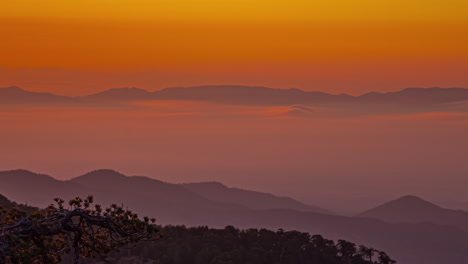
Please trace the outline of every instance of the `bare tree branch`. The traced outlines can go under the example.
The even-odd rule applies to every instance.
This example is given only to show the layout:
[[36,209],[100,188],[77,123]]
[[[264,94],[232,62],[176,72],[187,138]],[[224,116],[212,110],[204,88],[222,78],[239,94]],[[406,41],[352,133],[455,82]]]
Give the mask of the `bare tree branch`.
[[45,210],[26,217],[15,209],[0,214],[0,263],[57,263],[62,260],[63,254],[72,254],[74,263],[81,263],[83,258],[105,258],[111,250],[142,240],[154,240],[159,238],[159,233],[154,224],[155,220],[146,217],[142,220],[138,219],[138,215],[129,210],[115,204],[104,210],[97,204],[93,210],[89,208],[93,202],[93,197],[89,196],[85,200],[78,197],[69,202],[69,208],[65,209],[63,199],[55,199],[56,205],[51,205]]

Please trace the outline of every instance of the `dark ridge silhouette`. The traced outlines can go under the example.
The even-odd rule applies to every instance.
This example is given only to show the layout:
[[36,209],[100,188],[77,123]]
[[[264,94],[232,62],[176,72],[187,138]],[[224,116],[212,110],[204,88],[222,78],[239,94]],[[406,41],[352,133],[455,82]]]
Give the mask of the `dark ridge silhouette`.
[[408,195],[386,203],[382,205],[359,214],[359,217],[373,218],[392,223],[431,223],[444,225],[448,225],[461,228],[468,231],[468,212],[457,210],[446,209],[424,200],[416,196]]
[[1,194],[0,195],[0,209],[8,209],[15,208],[19,210],[28,214],[30,214],[40,209],[38,209],[38,208],[26,205],[15,203],[17,202],[11,201],[6,197]]
[[62,197],[66,199],[93,194],[96,200],[103,205],[113,203],[122,204],[131,208],[141,215],[156,216],[158,224],[183,224],[189,226],[209,226],[213,228],[223,228],[229,224],[243,229],[256,228],[295,230],[323,235],[332,239],[344,239],[383,250],[402,264],[421,264],[464,263],[468,257],[468,233],[459,227],[429,223],[390,223],[377,219],[339,216],[289,209],[252,209],[248,207],[220,201],[213,201],[197,194],[180,185],[167,183],[145,177],[128,177],[110,170],[98,170],[68,181],[59,181],[47,176],[19,170],[0,173],[0,193],[16,201],[42,207],[47,206],[54,197]]
[[393,92],[383,93],[373,92],[362,95],[358,97],[360,102],[376,103],[380,103],[417,104],[436,104],[453,102],[462,101],[468,100],[468,90],[463,88],[444,88],[435,87],[431,88],[407,88],[403,90],[397,92]]
[[4,196],[0,194],[0,206],[8,208],[11,207],[15,206],[14,205],[14,203],[12,202]]
[[16,86],[12,86],[4,88],[0,88],[0,103],[3,104],[66,104],[75,102],[74,99],[69,97],[56,95],[50,93],[46,93],[30,92],[22,89]]
[[275,89],[266,87],[225,85],[217,86],[182,87],[168,88],[158,91],[152,92],[137,88],[117,88],[86,96],[72,98],[45,93],[30,92],[14,86],[0,89],[0,103],[29,103],[34,104],[57,103],[81,103],[116,102],[142,100],[189,100],[244,105],[276,105],[281,106],[302,105],[378,105],[395,104],[408,107],[421,106],[429,106],[464,101],[468,100],[468,89],[460,88],[409,88],[396,92],[382,93],[372,92],[358,96],[343,94],[336,95],[315,91],[304,91],[296,88],[286,89]]
[[11,171],[4,171],[0,172],[0,193],[13,200],[19,203],[25,204],[29,204],[43,208],[50,204],[53,198],[62,197],[69,199],[79,196],[84,196],[90,193],[87,189],[82,186],[72,183],[57,180],[47,175],[34,173],[26,170],[13,170]]
[[[134,176],[128,177],[111,170],[97,170],[72,179],[68,182],[82,186],[91,191],[95,195],[96,199],[105,203],[122,203],[140,213],[146,215],[156,215],[156,211],[160,212],[157,214],[159,222],[164,223],[183,224],[187,222],[198,221],[199,214],[210,215],[216,212],[225,212],[229,210],[243,210],[243,207],[236,205],[231,205],[227,206],[216,201],[211,201],[184,188],[176,184],[172,184],[142,176]],[[150,200],[151,206],[147,206]]]
[[321,208],[304,204],[288,197],[281,197],[270,194],[236,188],[231,188],[217,182],[203,182],[201,183],[193,183],[181,184],[181,186],[193,192],[210,200],[224,203],[241,205],[253,209],[261,210],[270,209],[290,209],[302,211],[308,211],[320,213],[331,214],[331,212]]
[[206,86],[188,87],[168,88],[154,92],[155,99],[164,100],[186,100],[205,101],[232,104],[249,105],[290,105],[306,103],[315,103],[319,104],[336,103],[345,103],[354,98],[348,95],[332,95],[327,93],[303,91],[295,88],[287,89],[276,89],[265,87],[236,86],[224,85],[222,86]]

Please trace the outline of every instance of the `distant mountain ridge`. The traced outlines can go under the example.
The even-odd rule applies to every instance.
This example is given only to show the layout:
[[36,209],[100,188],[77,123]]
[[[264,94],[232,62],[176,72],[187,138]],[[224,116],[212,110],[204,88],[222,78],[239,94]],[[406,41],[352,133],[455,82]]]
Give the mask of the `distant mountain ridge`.
[[390,104],[413,105],[426,105],[441,104],[464,101],[468,100],[468,89],[460,88],[407,88],[400,91],[384,93],[372,92],[357,96],[342,94],[338,95],[315,91],[304,91],[296,88],[284,89],[277,89],[258,86],[213,85],[209,86],[181,87],[167,88],[152,92],[137,88],[116,88],[85,96],[75,97],[60,96],[48,93],[40,93],[27,91],[15,86],[0,89],[0,103],[34,104],[57,103],[65,104],[78,103],[112,102],[158,100],[181,100],[202,101],[243,105],[276,105],[287,106],[305,104],[325,105],[334,104]]
[[[272,209],[270,203],[256,201],[249,205],[260,209],[254,209],[244,206],[245,200],[229,197],[234,194],[245,193],[258,197],[255,192],[234,190],[216,183],[214,185],[227,192],[227,198],[221,201],[214,199],[218,196],[207,193],[201,195],[182,185],[168,183],[146,177],[138,176],[129,177],[112,170],[97,170],[67,181],[60,181],[46,175],[37,174],[24,170],[0,172],[0,193],[17,202],[33,204],[42,207],[49,204],[55,196],[67,199],[93,194],[97,203],[105,206],[113,203],[122,204],[142,215],[155,216],[159,224],[182,224],[190,226],[207,226],[219,228],[231,225],[241,228],[258,228],[295,230],[324,235],[333,239],[341,238],[378,248],[387,252],[402,264],[421,264],[464,263],[468,257],[468,232],[455,226],[443,225],[428,222],[422,223],[390,223],[377,219],[358,217],[349,217],[332,215],[310,211],[304,211],[280,206]],[[275,202],[288,201],[272,196]],[[188,187],[201,189],[196,184]],[[271,209],[261,209],[266,204]],[[205,188],[207,184],[201,184]]]
[[364,217],[377,219],[391,223],[433,223],[458,227],[468,231],[468,211],[446,209],[417,197],[418,196],[407,195],[383,204],[379,206],[366,211],[358,215],[360,217]]
[[12,200],[21,203],[26,204],[26,203],[43,208],[53,202],[52,198],[60,197],[69,198],[73,198],[73,196],[84,196],[92,192],[83,186],[72,183],[61,181],[47,175],[34,173],[27,170],[17,169],[19,170],[5,171],[0,171],[0,193]]
[[[186,206],[190,208],[198,208],[198,210],[219,210],[224,207],[238,209],[249,209],[244,200],[239,196],[247,193],[251,199],[250,203],[256,205],[255,209],[295,209],[300,206],[304,211],[319,212],[326,212],[319,207],[306,205],[290,198],[274,196],[270,194],[238,189],[230,194],[231,201],[215,199],[213,190],[203,193],[196,192],[198,184],[173,184],[142,176],[133,176],[129,177],[113,170],[103,169],[87,173],[67,181],[57,180],[47,175],[38,174],[25,170],[17,170],[0,172],[0,193],[6,195],[12,199],[23,203],[32,202],[38,206],[44,207],[50,203],[52,199],[58,196],[68,199],[95,193],[96,199],[104,203],[115,203],[117,196],[117,201],[127,203],[137,197],[153,196],[155,204],[162,207],[169,202],[173,205],[167,208],[170,212],[166,215],[171,215],[176,206]],[[154,212],[145,208],[139,208],[149,214]],[[114,190],[130,190],[129,194]],[[135,203],[133,207],[137,209],[142,205]],[[182,213],[192,213],[189,209]],[[232,190],[224,185],[226,191]],[[167,219],[173,222],[177,219]],[[282,202],[275,205],[278,201]]]
[[15,103],[24,104],[55,104],[60,103],[65,104],[72,103],[76,100],[70,97],[55,95],[50,93],[46,93],[32,92],[24,90],[16,86],[12,86],[4,88],[0,88],[0,104],[17,104]]
[[261,210],[274,209],[290,209],[294,210],[315,212],[328,214],[332,214],[331,212],[316,206],[307,205],[288,197],[280,197],[272,194],[228,187],[223,184],[216,182],[204,182],[200,183],[191,183],[181,184],[179,185],[193,192],[210,200],[223,202],[224,203],[241,205],[253,209]]

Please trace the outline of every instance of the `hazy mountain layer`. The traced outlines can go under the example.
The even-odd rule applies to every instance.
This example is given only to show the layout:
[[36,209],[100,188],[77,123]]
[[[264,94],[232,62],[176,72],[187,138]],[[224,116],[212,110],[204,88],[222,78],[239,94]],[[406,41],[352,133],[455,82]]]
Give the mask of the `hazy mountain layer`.
[[194,183],[180,184],[185,188],[193,192],[210,200],[231,204],[241,205],[253,209],[263,210],[266,209],[291,209],[301,211],[307,211],[330,214],[330,212],[321,208],[304,204],[288,197],[281,197],[270,194],[240,189],[238,188],[231,188],[217,182],[203,182],[201,183]]
[[[213,201],[215,195],[211,195],[209,199],[189,190],[183,185],[171,184],[145,177],[127,177],[112,170],[103,170],[95,171],[68,181],[59,181],[47,176],[21,170],[0,172],[0,192],[13,200],[43,206],[54,197],[70,198],[79,195],[94,194],[98,203],[105,205],[111,203],[121,203],[144,215],[155,216],[160,224],[184,224],[190,226],[206,225],[217,228],[231,225],[241,228],[259,228],[296,230],[319,234],[335,239],[341,238],[378,248],[385,251],[403,264],[422,264],[463,263],[468,257],[468,233],[459,227],[427,223],[387,223],[380,220],[358,217],[346,217],[289,209],[273,209],[270,202],[266,204],[270,209],[259,210],[262,203],[256,201],[257,210],[243,205],[244,201],[231,198],[222,201]],[[227,197],[233,195],[227,189]],[[271,203],[278,200],[273,198]],[[237,200],[240,204],[233,204]],[[283,203],[277,207],[284,207]]]
[[159,91],[151,92],[136,88],[117,88],[86,96],[76,97],[67,97],[44,93],[30,92],[14,86],[0,89],[0,103],[44,104],[49,103],[85,103],[108,102],[166,100],[179,100],[202,101],[230,104],[249,105],[281,105],[286,106],[299,104],[316,105],[367,104],[373,105],[392,104],[411,106],[426,106],[458,102],[468,100],[468,89],[458,88],[409,88],[396,92],[382,93],[372,92],[357,96],[342,94],[337,95],[314,91],[305,91],[293,88],[289,89],[276,89],[265,87],[258,87],[226,85],[220,86],[204,86],[167,88]]
[[380,206],[370,209],[358,215],[361,217],[373,218],[392,223],[433,223],[458,227],[468,231],[468,212],[457,210],[446,209],[415,196],[405,196],[386,203]]

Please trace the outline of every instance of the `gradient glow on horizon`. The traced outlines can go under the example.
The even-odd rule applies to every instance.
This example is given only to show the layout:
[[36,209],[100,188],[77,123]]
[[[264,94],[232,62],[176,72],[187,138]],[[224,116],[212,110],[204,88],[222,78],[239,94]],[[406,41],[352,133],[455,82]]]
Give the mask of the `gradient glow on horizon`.
[[[219,84],[223,78],[231,83],[256,84],[284,87],[289,79],[291,84],[303,89],[317,89],[316,84],[324,91],[356,93],[359,86],[368,90],[395,90],[409,86],[468,86],[466,71],[468,67],[468,2],[456,0],[373,1],[367,0],[352,1],[348,0],[318,1],[292,0],[288,1],[206,0],[120,0],[44,1],[19,0],[3,2],[0,11],[0,55],[2,68],[12,70],[54,68],[95,72],[116,72],[123,73],[152,71],[212,76],[192,84],[206,84],[213,80]],[[1,77],[0,85],[14,85],[25,78],[9,78]],[[51,86],[31,84],[27,89],[52,91]],[[61,94],[82,94],[82,90],[71,87]],[[342,79],[341,83],[329,84],[332,79]],[[346,82],[356,84],[344,88]],[[396,84],[386,85],[391,79]]]

